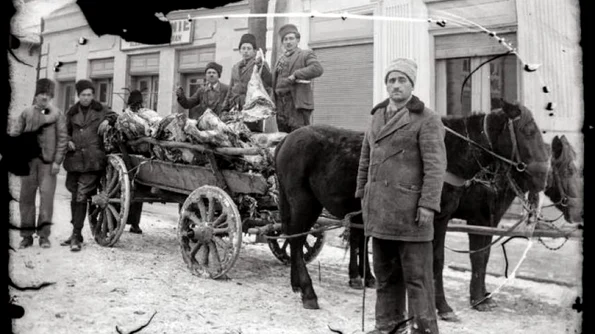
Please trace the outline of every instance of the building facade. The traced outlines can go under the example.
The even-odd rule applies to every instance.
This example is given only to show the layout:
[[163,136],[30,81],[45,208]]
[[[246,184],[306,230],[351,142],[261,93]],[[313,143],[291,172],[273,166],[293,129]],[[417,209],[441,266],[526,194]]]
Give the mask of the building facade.
[[[392,21],[311,17],[291,17],[287,21],[297,25],[301,33],[300,46],[315,51],[325,70],[324,75],[313,81],[315,104],[313,121],[364,131],[369,123],[371,107],[387,97],[383,81],[384,70],[389,62],[396,57],[414,58],[419,64],[418,77],[414,93],[438,112],[445,115],[466,115],[473,111],[490,111],[500,98],[521,102],[531,109],[548,143],[554,135],[565,134],[582,156],[582,75],[578,2],[574,0],[345,0],[288,0],[287,11],[295,13],[348,13],[370,16],[395,16],[415,19],[408,21]],[[175,89],[180,84],[189,95],[203,84],[205,66],[210,60],[223,64],[222,81],[228,83],[232,66],[241,59],[237,49],[240,36],[248,31],[248,18],[199,19],[201,16],[242,14],[249,13],[248,2],[244,1],[213,10],[178,11],[167,14],[174,31],[171,44],[159,46],[139,45],[114,36],[95,37],[76,5],[69,6],[47,18],[43,35],[41,75],[58,81],[57,102],[64,109],[75,102],[74,82],[79,79],[90,78],[96,83],[97,99],[117,110],[123,110],[127,89],[144,89],[147,106],[164,115],[180,110],[175,97]],[[493,57],[508,51],[497,39],[483,32],[483,28],[494,32],[517,50],[519,57],[513,55],[503,56],[480,67],[462,89],[464,78],[481,64]],[[268,18],[267,48],[270,52],[274,35],[273,18]],[[522,68],[525,63],[541,65],[536,72],[528,72]],[[445,21],[444,26],[426,21],[427,16]],[[269,12],[274,12],[275,1],[270,0]],[[81,36],[89,41],[83,45],[77,42]],[[553,112],[545,109],[550,101],[554,107]],[[198,17],[190,23],[187,16]],[[54,72],[54,64],[62,65]]]

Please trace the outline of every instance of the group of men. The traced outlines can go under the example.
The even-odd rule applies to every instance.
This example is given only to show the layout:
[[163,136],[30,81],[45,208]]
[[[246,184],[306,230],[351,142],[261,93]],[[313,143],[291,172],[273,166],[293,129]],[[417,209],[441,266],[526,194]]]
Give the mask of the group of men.
[[[413,325],[396,333],[438,333],[432,278],[433,215],[440,211],[440,200],[443,180],[446,169],[445,129],[438,115],[429,109],[412,92],[416,83],[417,65],[413,60],[400,58],[389,65],[384,80],[389,98],[372,109],[371,125],[364,138],[359,167],[356,197],[361,199],[366,236],[373,239],[373,265],[377,280],[376,327],[372,333],[388,333],[410,316],[414,317]],[[15,134],[37,131],[42,154],[30,163],[31,174],[22,178],[20,200],[22,234],[21,249],[32,246],[35,227],[35,199],[38,188],[41,194],[40,209],[37,225],[52,221],[53,202],[57,175],[62,164],[67,172],[66,187],[72,193],[71,211],[72,235],[61,244],[68,245],[72,251],[80,251],[83,238],[81,233],[91,197],[106,166],[106,156],[103,146],[103,133],[116,121],[116,114],[94,99],[94,85],[87,79],[75,83],[79,101],[64,114],[50,103],[54,90],[53,81],[41,78],[37,83],[34,105],[23,111]],[[230,86],[219,82],[223,66],[210,62],[206,69],[207,85],[188,98],[180,87],[177,91],[178,101],[184,108],[193,110],[188,117],[197,118],[208,108],[219,114],[232,108],[241,109],[245,102],[248,83],[256,65],[264,84],[276,105],[278,130],[288,133],[309,124],[314,105],[310,80],[322,75],[323,70],[313,51],[299,49],[300,35],[295,25],[287,24],[278,31],[285,50],[272,71],[260,57],[256,57],[256,38],[249,34],[243,35],[238,46],[243,59],[233,66]],[[41,248],[50,247],[50,227],[45,226],[37,231]]]
[[[246,101],[247,87],[256,66],[264,86],[276,106],[277,116],[277,126],[279,131],[289,133],[300,127],[310,124],[314,106],[311,80],[323,75],[323,69],[314,52],[299,48],[301,36],[296,26],[292,24],[286,24],[279,29],[279,34],[284,50],[272,71],[262,57],[257,56],[258,47],[255,35],[245,34],[241,37],[238,47],[242,59],[232,67],[230,85],[219,82],[223,68],[217,62],[210,62],[206,67],[205,74],[207,83],[204,87],[199,89],[190,97],[186,97],[182,88],[178,87],[176,93],[178,102],[184,109],[190,109],[188,117],[196,119],[202,115],[206,109],[210,109],[217,115],[232,109],[241,111]],[[262,124],[248,124],[251,129],[257,131],[262,131]]]

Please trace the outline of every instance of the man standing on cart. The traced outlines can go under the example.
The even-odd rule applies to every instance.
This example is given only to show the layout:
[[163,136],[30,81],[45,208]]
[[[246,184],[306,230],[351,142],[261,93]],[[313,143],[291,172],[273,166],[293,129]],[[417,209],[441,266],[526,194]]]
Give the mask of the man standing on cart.
[[80,251],[83,240],[82,231],[87,213],[87,206],[91,196],[95,194],[98,184],[107,164],[107,159],[103,143],[103,134],[116,122],[117,114],[94,99],[95,88],[91,81],[84,79],[76,82],[75,86],[79,101],[66,112],[66,121],[68,137],[68,150],[64,162],[64,167],[67,172],[66,187],[72,194],[71,203],[71,213],[73,229],[71,236],[60,244],[64,246],[70,245],[71,251]]
[[279,34],[285,51],[276,64],[273,76],[273,87],[274,91],[273,98],[277,111],[277,124],[280,131],[289,133],[303,126],[309,125],[311,121],[311,115],[314,109],[313,93],[310,81],[315,78],[320,77],[323,73],[323,68],[312,50],[304,50],[299,48],[300,36],[296,26],[292,24],[288,24],[280,27]]
[[188,118],[197,119],[208,109],[212,110],[219,117],[223,109],[224,102],[229,90],[229,86],[220,82],[220,78],[223,67],[219,64],[215,62],[209,62],[206,67],[205,73],[207,84],[203,87],[197,90],[195,94],[188,98],[185,95],[182,87],[178,87],[176,91],[177,99],[178,103],[184,108],[189,110]]

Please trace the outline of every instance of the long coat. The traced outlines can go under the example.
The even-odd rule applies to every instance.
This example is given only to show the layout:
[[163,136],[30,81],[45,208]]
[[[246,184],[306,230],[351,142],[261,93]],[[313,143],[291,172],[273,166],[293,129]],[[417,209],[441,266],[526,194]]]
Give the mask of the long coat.
[[19,121],[12,135],[17,136],[25,132],[39,132],[37,137],[41,153],[42,160],[46,163],[54,163],[61,164],[64,159],[68,140],[65,116],[61,110],[50,104],[46,109],[48,112],[44,115],[37,106],[31,106],[25,109],[19,116]]
[[440,213],[440,203],[443,181],[447,163],[444,139],[445,133],[444,126],[439,115],[427,108],[417,97],[413,96],[406,106],[402,118],[393,117],[385,124],[384,116],[389,100],[382,102],[372,110],[372,123],[364,138],[358,171],[356,197],[363,198],[362,209],[366,236],[384,239],[418,242],[433,240],[433,224],[426,224],[419,226],[415,220],[419,205]]
[[[286,58],[283,54],[277,62],[273,76],[273,103],[277,98],[275,95],[275,88],[279,80],[286,79],[279,77],[281,66],[289,66],[289,73],[294,75],[297,80],[311,80],[321,76],[324,71],[313,50],[305,50],[299,48],[295,49],[296,57],[290,57],[294,60],[288,63]],[[302,83],[295,81],[291,87],[291,94],[295,108],[313,110],[314,106],[313,92],[311,83]]]
[[[232,67],[231,77],[228,94],[226,96],[223,110],[229,110],[235,106],[240,109],[244,107],[248,84],[252,76],[254,70],[254,66],[256,66],[255,58],[251,58],[246,64],[243,59]],[[272,77],[269,66],[266,62],[263,62],[261,73],[261,77],[265,89],[270,90],[272,81]]]
[[103,143],[103,137],[97,133],[99,126],[104,120],[108,120],[111,126],[114,124],[117,117],[116,113],[110,110],[97,101],[92,101],[86,120],[80,108],[80,102],[78,102],[70,108],[66,114],[66,119],[68,139],[74,143],[75,147],[75,151],[67,151],[64,163],[64,167],[67,172],[85,172],[100,171],[105,169],[107,161]]
[[217,99],[214,105],[210,106],[208,105],[207,86],[199,88],[191,97],[187,98],[184,95],[177,98],[178,103],[185,109],[190,109],[189,114],[189,118],[198,119],[209,107],[216,115],[220,115],[223,110],[225,99],[229,90],[229,86],[220,82],[219,83],[218,91],[216,93]]

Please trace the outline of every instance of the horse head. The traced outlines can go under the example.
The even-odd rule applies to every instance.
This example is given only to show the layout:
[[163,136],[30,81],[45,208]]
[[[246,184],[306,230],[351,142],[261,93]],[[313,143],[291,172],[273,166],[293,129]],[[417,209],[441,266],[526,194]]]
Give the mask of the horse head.
[[566,137],[563,134],[561,137],[555,136],[552,141],[551,148],[552,152],[551,167],[550,173],[548,173],[547,186],[545,193],[554,203],[557,208],[563,213],[566,221],[573,223],[578,222],[582,222],[583,203],[581,189],[580,191],[581,179],[575,162],[576,154]]
[[491,140],[494,152],[510,160],[514,163],[514,167],[523,174],[523,178],[527,189],[531,192],[536,193],[544,190],[546,185],[549,166],[550,155],[543,140],[541,132],[534,119],[531,111],[524,106],[518,103],[509,103],[501,98],[501,109],[489,114],[490,119],[487,128],[488,136]]

